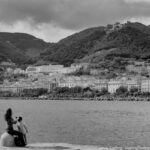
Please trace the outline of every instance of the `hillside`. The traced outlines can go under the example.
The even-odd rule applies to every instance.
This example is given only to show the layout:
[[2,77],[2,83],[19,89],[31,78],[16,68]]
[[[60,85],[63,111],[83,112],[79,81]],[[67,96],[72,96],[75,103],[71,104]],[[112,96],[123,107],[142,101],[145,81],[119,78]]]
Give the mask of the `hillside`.
[[92,49],[96,43],[97,41],[97,39],[102,39],[105,34],[104,27],[100,27],[96,28],[88,29],[79,33],[77,33],[62,40],[57,43],[50,46],[46,51],[46,52],[41,54],[42,58],[45,60],[47,60],[57,62],[61,64],[68,65],[69,65],[74,62],[75,59],[80,59],[82,58],[89,53],[90,49]]
[[6,61],[10,60],[15,63],[18,64],[30,63],[31,62],[35,60],[40,54],[42,52],[51,44],[44,42],[44,41],[33,36],[28,34],[22,33],[14,33],[0,32],[0,61]]
[[87,29],[78,33],[72,35],[62,40],[57,43],[47,43],[42,40],[35,37],[31,35],[23,33],[12,33],[0,32],[0,61],[11,61],[17,64],[34,64],[32,63],[40,64],[49,63],[51,62],[56,63],[63,64],[67,66],[75,62],[87,62],[91,64],[90,68],[100,68],[112,70],[120,69],[124,69],[124,66],[131,60],[141,60],[150,61],[150,26],[146,26],[140,23],[133,23],[129,22],[122,25],[117,23],[114,25],[108,25],[105,27],[98,27]]
[[65,65],[69,65],[75,61],[84,62],[89,62],[95,66],[99,67],[106,66],[106,65],[112,67],[112,60],[116,66],[115,61],[120,59],[123,60],[123,63],[126,63],[127,60],[143,60],[150,61],[150,26],[146,26],[142,24],[138,23],[133,23],[129,22],[127,23],[122,25],[118,24],[113,25],[109,25],[105,27],[101,27],[91,28],[75,34],[64,39],[55,44],[50,46],[45,52],[41,54],[41,57],[45,60],[57,62]]

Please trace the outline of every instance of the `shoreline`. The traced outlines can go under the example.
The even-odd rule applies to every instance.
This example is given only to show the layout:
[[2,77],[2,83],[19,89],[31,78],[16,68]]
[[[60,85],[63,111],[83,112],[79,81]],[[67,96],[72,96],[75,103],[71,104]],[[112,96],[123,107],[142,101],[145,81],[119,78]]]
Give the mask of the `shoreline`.
[[109,96],[111,97],[96,97],[92,98],[84,97],[52,97],[46,98],[30,97],[0,97],[0,100],[24,100],[28,101],[33,100],[37,101],[41,100],[44,101],[42,100],[47,101],[143,101],[147,102],[145,101],[149,102],[150,101],[150,97],[113,97]]

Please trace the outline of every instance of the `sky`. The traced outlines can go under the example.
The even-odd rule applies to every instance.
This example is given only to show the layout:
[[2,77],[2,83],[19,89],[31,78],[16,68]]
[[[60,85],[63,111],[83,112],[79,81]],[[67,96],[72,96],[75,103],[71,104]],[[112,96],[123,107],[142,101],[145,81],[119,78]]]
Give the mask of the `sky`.
[[117,22],[136,21],[143,23],[150,26],[150,0],[0,0],[0,32],[22,32],[31,34],[48,42],[56,42],[63,38],[76,32],[78,32],[84,29],[92,27],[110,24]]

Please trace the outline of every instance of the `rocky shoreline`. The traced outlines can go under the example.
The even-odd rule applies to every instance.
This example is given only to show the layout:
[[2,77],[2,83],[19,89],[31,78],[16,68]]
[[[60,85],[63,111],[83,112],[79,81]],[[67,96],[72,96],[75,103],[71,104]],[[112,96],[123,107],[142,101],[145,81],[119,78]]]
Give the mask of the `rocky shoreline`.
[[65,97],[67,96],[61,97],[57,97],[58,96],[54,97],[42,97],[44,98],[38,97],[0,97],[0,100],[55,100],[60,101],[58,100],[63,101],[150,101],[150,97],[111,97],[113,96],[107,97],[95,97],[91,98],[85,97]]

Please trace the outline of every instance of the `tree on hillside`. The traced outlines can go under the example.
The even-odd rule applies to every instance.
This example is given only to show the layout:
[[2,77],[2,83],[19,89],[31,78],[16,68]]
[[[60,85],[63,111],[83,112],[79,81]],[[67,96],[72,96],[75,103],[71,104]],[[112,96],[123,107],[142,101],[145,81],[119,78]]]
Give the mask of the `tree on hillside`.
[[100,92],[102,96],[103,95],[109,94],[108,93],[108,89],[106,88],[102,88]]
[[128,93],[128,91],[127,87],[122,86],[120,87],[116,90],[116,95],[123,95]]
[[132,96],[135,92],[136,93],[140,90],[138,88],[133,86],[134,87],[131,87],[129,92]]

